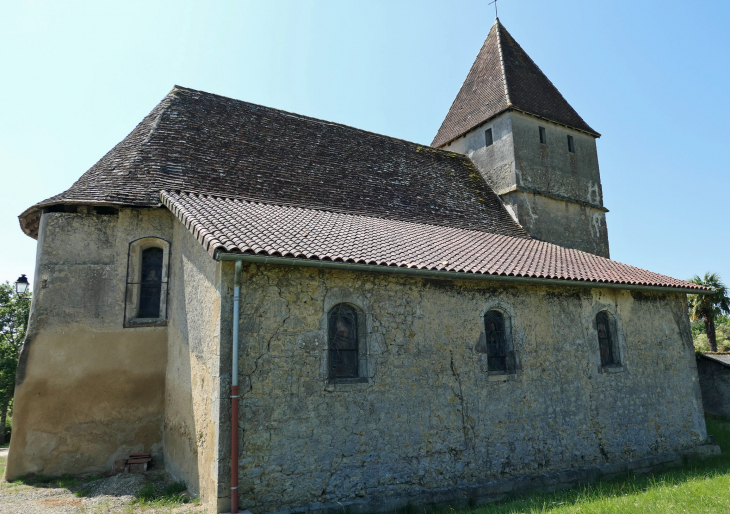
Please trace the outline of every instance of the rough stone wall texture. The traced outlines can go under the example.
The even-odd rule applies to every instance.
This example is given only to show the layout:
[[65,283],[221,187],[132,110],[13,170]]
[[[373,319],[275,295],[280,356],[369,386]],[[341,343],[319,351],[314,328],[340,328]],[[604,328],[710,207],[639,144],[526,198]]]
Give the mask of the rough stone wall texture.
[[[467,155],[475,164],[488,184],[499,195],[514,189],[517,179],[515,173],[515,143],[513,133],[513,120],[512,113],[507,112],[477,127],[444,148],[446,150]],[[485,130],[492,128],[493,144],[488,147],[485,146]]]
[[173,216],[163,209],[122,209],[118,215],[105,216],[92,214],[43,213],[39,234],[33,300],[27,338],[20,359],[14,409],[14,427],[6,473],[8,480],[29,473],[55,474],[107,470],[115,460],[134,452],[151,452],[161,458],[163,400],[167,349],[167,332],[165,327],[122,328],[129,242],[142,237],[153,236],[171,239]]
[[[556,124],[517,112],[507,112],[474,129],[444,149],[469,155],[487,182],[500,196],[514,218],[533,236],[559,245],[609,257],[609,247],[595,137]],[[494,144],[486,148],[484,133],[490,127],[493,132]],[[540,144],[539,127],[545,128],[548,143]],[[567,135],[574,138],[575,153],[568,152]]]
[[218,411],[220,404],[219,364],[220,322],[219,266],[182,224],[176,223],[173,235],[171,265],[170,314],[168,326],[169,343],[167,367],[164,430],[164,447],[166,468],[173,476],[185,481],[191,491],[201,495],[204,502],[210,504],[211,511],[216,507],[218,468]]
[[[457,282],[318,269],[245,264],[242,289],[240,369],[241,391],[240,499],[242,507],[257,512],[366,503],[365,511],[392,499],[417,498],[425,491],[442,490],[496,480],[626,461],[694,447],[707,440],[684,296],[675,294],[640,294],[616,290],[504,285],[483,281]],[[328,383],[326,372],[326,312],[340,301],[357,306],[366,331],[367,364],[363,383]],[[476,349],[483,334],[482,314],[493,306],[511,314],[512,337],[520,368],[515,375],[489,375]],[[601,370],[594,319],[598,310],[607,309],[617,321],[622,367]],[[222,372],[231,369],[224,355],[230,347],[230,317],[221,323]],[[222,456],[219,482],[220,508],[225,508],[229,470]],[[225,264],[221,281],[232,285],[232,266]],[[221,442],[227,423],[222,411]]]
[[[529,189],[539,191],[544,194],[586,203],[598,207],[603,207],[603,201],[596,142],[594,137],[562,126],[519,113],[511,112],[515,153],[514,158],[517,165],[517,185]],[[541,144],[539,140],[539,127],[546,128],[547,144]],[[575,153],[569,153],[567,135],[574,137]]]
[[730,368],[712,359],[700,357],[697,362],[698,372],[703,404],[705,412],[717,415],[726,416],[730,417]]
[[565,247],[577,249],[600,256],[609,257],[608,235],[605,212],[583,204],[547,197],[539,194],[520,191],[514,191],[500,196],[507,209],[519,222],[522,227],[533,237]]

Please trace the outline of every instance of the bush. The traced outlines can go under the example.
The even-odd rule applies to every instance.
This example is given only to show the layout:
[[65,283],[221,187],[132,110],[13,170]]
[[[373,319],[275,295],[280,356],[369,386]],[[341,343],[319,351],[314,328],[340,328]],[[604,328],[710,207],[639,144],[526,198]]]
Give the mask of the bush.
[[700,353],[706,353],[710,351],[708,339],[706,334],[702,333],[694,337],[693,344],[694,344],[695,352]]
[[[730,317],[725,315],[726,316],[719,316],[716,321],[716,337],[718,349],[719,352],[730,352]],[[703,322],[693,322],[693,341],[696,353],[697,352],[705,353],[710,351],[707,335],[705,333]],[[695,326],[698,323],[702,325],[702,331],[696,333]]]
[[5,438],[6,444],[9,444],[10,438],[12,434],[12,417],[8,415],[6,419],[6,426],[4,427],[0,427],[0,428],[4,428],[5,432]]
[[701,334],[705,334],[705,325],[703,321],[691,321],[691,326],[693,340],[696,337]]

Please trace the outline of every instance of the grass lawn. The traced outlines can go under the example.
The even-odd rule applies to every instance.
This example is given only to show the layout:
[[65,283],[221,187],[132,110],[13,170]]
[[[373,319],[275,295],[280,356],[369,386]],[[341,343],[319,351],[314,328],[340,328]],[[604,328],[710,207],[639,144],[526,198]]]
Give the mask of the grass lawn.
[[679,468],[642,476],[633,475],[557,493],[532,495],[462,511],[462,513],[489,514],[548,513],[552,514],[595,513],[730,513],[730,419],[718,418],[707,418],[707,431],[714,436],[722,448],[723,455],[704,460],[691,461]]

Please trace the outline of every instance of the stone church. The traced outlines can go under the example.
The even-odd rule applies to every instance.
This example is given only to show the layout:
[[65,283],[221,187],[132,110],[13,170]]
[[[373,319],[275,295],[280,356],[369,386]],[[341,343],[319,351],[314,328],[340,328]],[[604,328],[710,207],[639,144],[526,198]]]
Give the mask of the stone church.
[[378,512],[406,506],[474,504],[525,489],[549,490],[588,480],[678,462],[685,455],[711,454],[720,450],[707,438],[685,298],[703,288],[611,260],[596,146],[599,133],[588,126],[497,19],[431,146],[176,86],[132,132],[66,191],[31,207],[20,215],[21,230],[38,241],[32,314],[20,362],[7,475],[103,472],[132,452],[145,452],[198,495],[212,513],[246,508],[254,513],[324,511]]

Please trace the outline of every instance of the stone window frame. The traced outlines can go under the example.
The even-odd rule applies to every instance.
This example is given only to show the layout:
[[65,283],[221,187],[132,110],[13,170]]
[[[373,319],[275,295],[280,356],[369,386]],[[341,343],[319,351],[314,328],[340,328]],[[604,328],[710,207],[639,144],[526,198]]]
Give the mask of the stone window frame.
[[[516,315],[512,305],[501,299],[496,298],[485,301],[480,314],[480,334],[479,341],[474,350],[477,354],[478,364],[480,372],[486,374],[489,381],[504,381],[511,380],[519,376],[522,370],[521,361],[519,352],[515,347],[515,325]],[[488,371],[488,360],[486,350],[486,333],[485,316],[488,312],[494,310],[498,311],[503,315],[504,323],[504,331],[508,353],[512,354],[514,364],[514,368],[504,371]]]
[[[362,296],[344,288],[339,288],[328,292],[323,303],[323,310],[321,318],[320,330],[324,343],[320,361],[320,374],[327,390],[339,391],[358,390],[369,387],[372,383],[375,373],[373,360],[369,354],[370,342],[370,336],[373,332],[373,321],[368,301]],[[329,376],[329,316],[331,309],[340,304],[346,304],[354,309],[358,318],[358,378],[333,378]]]
[[[154,236],[146,236],[129,242],[128,252],[124,308],[124,328],[159,326],[166,326],[169,288],[169,280],[170,241]],[[159,248],[163,250],[162,278],[161,282],[162,288],[160,302],[160,316],[156,318],[137,318],[140,299],[140,277],[142,265],[142,252],[149,248]]]
[[[590,322],[592,353],[599,373],[613,373],[624,372],[626,369],[626,353],[625,349],[626,345],[622,326],[620,319],[613,305],[598,304],[592,309]],[[611,336],[612,350],[614,360],[619,362],[605,366],[601,365],[600,347],[597,329],[597,315],[601,312],[606,313],[609,321],[609,335]]]

